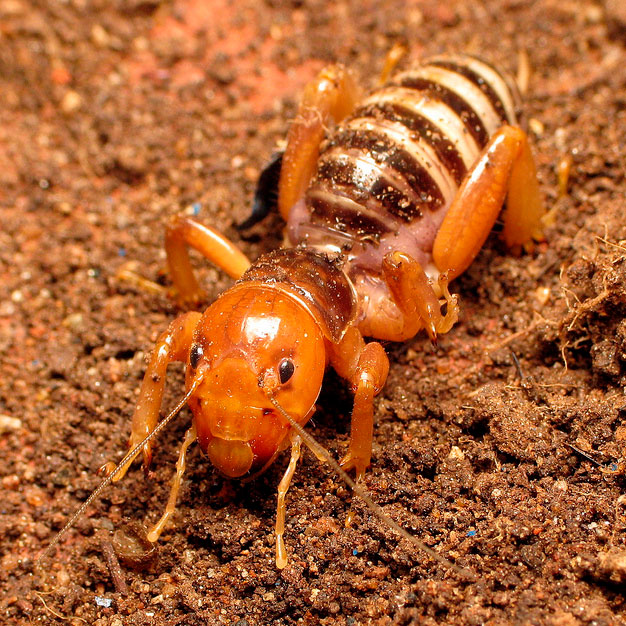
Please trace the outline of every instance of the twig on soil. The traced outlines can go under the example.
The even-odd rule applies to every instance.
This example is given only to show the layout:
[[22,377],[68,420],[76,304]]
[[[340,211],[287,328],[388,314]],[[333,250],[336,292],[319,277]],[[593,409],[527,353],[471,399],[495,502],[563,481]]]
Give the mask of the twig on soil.
[[[553,383],[549,384],[541,383],[534,383],[534,386],[542,388],[574,388],[579,389],[582,388],[578,385],[568,383]],[[520,385],[505,385],[504,389],[515,390],[522,390],[525,388]]]
[[127,594],[128,590],[123,572],[116,555],[111,541],[107,539],[103,539],[101,543],[101,547],[109,568],[116,592],[124,595]]
[[607,245],[615,247],[625,252],[626,252],[626,246],[622,245],[622,243],[626,243],[626,241],[621,241],[617,243],[613,242],[612,242],[604,237],[596,236],[596,240],[597,240]]
[[[47,611],[59,619],[66,621],[76,619],[80,620],[85,623],[89,623],[85,619],[77,616],[68,617],[61,614],[55,611],[49,607],[42,596],[47,592],[34,591],[35,595],[40,599],[44,606]],[[51,591],[47,593],[52,593]]]
[[583,457],[597,466],[601,468],[602,464],[592,457],[589,454],[575,446],[569,443],[564,444],[581,456]]
[[[567,332],[570,332],[581,315],[591,309],[591,310],[595,309],[597,305],[601,304],[610,294],[610,291],[605,287],[602,292],[593,298],[592,299],[586,300],[577,307],[576,311],[572,311],[569,315],[574,314],[572,319],[567,328]],[[562,322],[562,327],[567,322],[565,318]]]
[[515,353],[512,349],[510,349],[518,375],[521,381],[524,381],[525,377],[522,370],[520,363]]
[[531,332],[543,323],[552,324],[554,323],[540,316],[540,318],[535,320],[527,327],[507,337],[499,342],[486,346],[485,350],[489,352],[500,349],[519,338]]

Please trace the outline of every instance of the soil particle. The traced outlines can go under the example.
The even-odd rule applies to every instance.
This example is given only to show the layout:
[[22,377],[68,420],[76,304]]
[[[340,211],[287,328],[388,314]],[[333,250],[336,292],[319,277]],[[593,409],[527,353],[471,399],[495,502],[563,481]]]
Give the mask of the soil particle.
[[[138,0],[132,2],[4,0],[0,5],[0,396],[1,513],[0,522],[0,612],[2,624],[186,625],[215,624],[541,624],[625,624],[626,507],[623,501],[626,429],[626,222],[624,218],[626,52],[622,3],[562,0],[465,2],[353,0],[322,2]],[[129,263],[140,274],[166,285],[162,235],[169,216],[181,211],[193,214],[239,243],[251,258],[280,245],[282,222],[273,214],[241,238],[233,226],[248,217],[256,177],[285,136],[303,86],[328,62],[348,64],[366,90],[374,85],[387,51],[397,42],[408,44],[412,60],[445,51],[476,53],[513,74],[526,54],[531,70],[523,107],[552,224],[533,253],[512,257],[494,234],[470,269],[451,285],[461,300],[461,321],[433,347],[422,337],[387,349],[392,363],[388,382],[376,404],[373,464],[364,481],[375,500],[396,520],[439,553],[476,575],[465,581],[390,533],[313,457],[305,453],[288,494],[286,541],[291,561],[282,572],[275,568],[273,538],[276,489],[287,460],[282,458],[257,480],[243,485],[219,478],[195,449],[191,450],[178,508],[153,557],[132,553],[118,571],[106,542],[125,529],[155,523],[163,509],[189,414],[183,413],[159,440],[148,476],[135,467],[90,508],[40,570],[32,562],[98,482],[97,468],[123,455],[139,384],[154,340],[179,311],[166,296],[150,294],[116,276]],[[343,382],[328,374],[311,432],[339,458],[347,446],[351,397]],[[232,283],[225,275],[198,262],[209,302]],[[163,410],[180,398],[183,370],[172,366]],[[123,539],[118,558],[133,549]]]

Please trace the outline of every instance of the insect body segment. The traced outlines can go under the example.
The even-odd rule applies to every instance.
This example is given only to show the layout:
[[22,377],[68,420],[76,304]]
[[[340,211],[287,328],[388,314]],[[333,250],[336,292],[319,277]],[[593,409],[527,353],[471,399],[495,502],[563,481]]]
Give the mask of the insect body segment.
[[[186,313],[174,321],[158,341],[146,372],[132,424],[131,448],[143,451],[146,466],[151,460],[151,440],[143,441],[157,426],[168,362],[181,360],[187,364],[186,389],[194,421],[183,444],[166,512],[148,536],[155,541],[173,511],[184,468],[186,449],[195,439],[214,465],[227,477],[249,477],[267,468],[281,451],[291,445],[291,459],[279,487],[276,529],[276,557],[279,568],[287,564],[284,542],[285,498],[304,441],[319,456],[319,448],[301,428],[313,415],[325,368],[329,365],[349,383],[354,395],[350,442],[341,466],[362,478],[371,458],[374,398],[383,388],[390,367],[383,347],[375,341],[366,344],[364,335],[379,340],[406,340],[424,328],[433,340],[457,322],[458,304],[448,291],[448,282],[466,269],[480,249],[507,199],[503,237],[508,246],[522,246],[541,236],[540,222],[543,207],[527,137],[517,126],[517,95],[504,78],[488,65],[469,56],[440,57],[397,76],[359,104],[356,84],[342,66],[327,67],[306,89],[299,112],[290,129],[280,171],[278,206],[287,223],[287,248],[265,255],[252,264],[232,243],[216,231],[187,217],[174,217],[167,230],[166,245],[170,273],[181,302],[194,302],[202,295],[187,254],[191,246],[239,281],[202,313]],[[128,455],[110,480],[122,477],[132,460]],[[338,124],[329,135],[327,126]]]
[[292,242],[304,240],[318,245],[316,234],[328,248],[336,241],[343,248],[347,238],[355,243],[368,239],[375,242],[386,236],[408,229],[417,246],[428,253],[428,239],[432,240],[461,183],[492,135],[504,124],[516,125],[515,96],[503,78],[486,64],[469,57],[444,57],[398,75],[389,83],[364,100],[340,124],[321,151],[316,173],[306,193],[309,224],[299,216],[290,220]]
[[[483,62],[468,56],[438,57],[423,65],[401,73],[362,102],[337,127],[321,148],[316,171],[303,198],[291,210],[288,217],[288,237],[293,246],[299,243],[346,258],[346,272],[355,285],[359,301],[359,327],[364,334],[382,339],[405,340],[415,334],[414,326],[402,319],[413,306],[402,306],[385,272],[385,256],[399,252],[411,256],[413,274],[416,263],[436,284],[441,273],[450,280],[466,269],[484,242],[509,192],[509,208],[505,215],[504,238],[509,246],[524,244],[541,235],[539,221],[544,211],[525,134],[516,126],[518,93],[499,73]],[[292,128],[284,162],[301,136]],[[432,298],[420,288],[421,299]],[[444,295],[435,285],[436,297]],[[449,310],[456,304],[448,298]],[[294,128],[302,122],[297,117]]]
[[[165,514],[147,535],[152,542],[157,539],[173,511],[184,468],[187,447],[195,440],[217,469],[230,478],[250,477],[266,469],[280,452],[292,442],[292,459],[280,487],[277,523],[277,562],[284,566],[286,561],[281,529],[284,525],[284,498],[299,455],[299,444],[288,425],[276,409],[277,405],[303,426],[312,415],[328,362],[351,383],[355,393],[354,426],[344,467],[356,469],[357,476],[362,476],[370,460],[373,414],[373,398],[381,389],[388,373],[388,360],[382,347],[377,343],[366,344],[354,324],[357,307],[355,291],[340,266],[323,255],[306,249],[290,249],[271,252],[249,268],[235,286],[220,296],[204,313],[187,313],[179,317],[160,338],[145,375],[133,420],[130,447],[141,446],[143,437],[154,429],[166,380],[165,371],[169,361],[187,362],[186,386],[190,396],[187,402],[193,414],[193,423],[183,445]],[[150,463],[151,443],[144,446],[144,463]],[[116,472],[115,480],[120,480],[127,466]]]
[[[286,271],[281,265],[284,255],[279,253],[265,259],[263,265],[254,265],[236,286],[221,296],[205,313],[196,331],[194,341],[202,346],[203,356],[198,367],[205,366],[208,372],[198,394],[190,403],[198,433],[199,444],[215,465],[228,476],[237,477],[258,472],[267,466],[284,446],[289,427],[277,415],[267,398],[269,393],[301,423],[305,423],[313,412],[327,360],[324,336],[330,333],[323,317],[324,311],[317,311],[306,301],[306,295],[316,287],[301,282],[298,291],[279,278]],[[301,265],[309,259],[300,258]],[[316,274],[315,281],[323,280]]]

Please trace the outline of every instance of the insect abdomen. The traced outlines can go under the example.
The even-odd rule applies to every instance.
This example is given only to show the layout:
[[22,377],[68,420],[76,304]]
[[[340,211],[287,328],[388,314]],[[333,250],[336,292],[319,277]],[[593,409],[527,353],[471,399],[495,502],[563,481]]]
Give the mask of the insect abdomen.
[[[391,237],[408,228],[413,236],[418,228],[426,231],[426,239],[435,232],[466,174],[493,133],[505,123],[516,124],[517,96],[505,79],[490,66],[474,58],[465,56],[444,56],[399,74],[387,85],[373,93],[335,131],[321,151],[316,175],[306,195],[307,219],[297,238],[315,245],[323,240],[321,235],[339,240],[344,248],[358,241],[379,241],[386,236]],[[417,233],[420,247],[425,243],[423,233]]]

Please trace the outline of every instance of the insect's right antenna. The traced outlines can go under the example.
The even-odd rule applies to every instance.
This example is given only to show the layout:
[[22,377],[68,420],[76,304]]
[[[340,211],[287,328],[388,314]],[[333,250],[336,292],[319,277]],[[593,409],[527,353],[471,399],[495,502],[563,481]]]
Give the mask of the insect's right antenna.
[[39,567],[43,559],[48,556],[64,535],[70,530],[85,511],[101,494],[113,481],[117,475],[130,465],[133,461],[141,452],[144,446],[157,436],[181,410],[196,390],[203,378],[200,371],[194,378],[190,388],[185,395],[165,418],[159,422],[157,426],[143,440],[130,450],[92,493],[84,503],[79,506],[79,507],[62,529],[58,532],[44,551],[38,558],[35,564],[35,568]]
[[438,553],[409,532],[388,516],[378,504],[372,500],[368,493],[355,482],[324,447],[316,441],[314,437],[309,433],[288,413],[283,408],[273,396],[267,396],[280,413],[298,434],[317,458],[327,463],[342,479],[349,488],[363,501],[373,514],[381,520],[384,524],[432,558],[447,568],[454,571],[468,580],[475,580],[475,575],[470,571],[455,564]]

